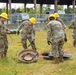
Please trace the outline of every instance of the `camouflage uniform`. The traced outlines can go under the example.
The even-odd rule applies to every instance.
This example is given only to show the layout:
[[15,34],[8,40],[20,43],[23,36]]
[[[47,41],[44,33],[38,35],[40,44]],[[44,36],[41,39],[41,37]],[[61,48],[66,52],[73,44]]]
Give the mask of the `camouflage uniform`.
[[76,20],[75,18],[72,22],[71,26],[73,30],[73,35],[72,35],[74,40],[73,43],[74,47],[76,44]]
[[29,21],[25,21],[23,22],[22,22],[18,28],[18,31],[22,29],[21,36],[21,38],[22,36],[21,41],[23,45],[23,48],[26,49],[27,49],[27,39],[28,39],[32,47],[32,49],[36,50],[35,43],[35,29],[34,29],[32,24],[31,26]]
[[[63,21],[59,18],[57,18],[57,22],[58,21],[62,24],[63,28],[64,32],[66,28],[67,28]],[[65,35],[65,39],[64,39],[66,43],[67,41],[67,39],[66,32],[64,33]]]
[[8,47],[8,43],[6,31],[7,29],[5,25],[3,25],[5,24],[0,21],[0,55],[3,56],[1,57],[6,56],[7,51]]
[[64,35],[64,31],[62,25],[59,21],[54,20],[50,21],[47,25],[47,41],[50,41],[51,38],[52,46],[52,53],[54,58],[57,57],[63,56],[64,52],[63,51],[64,40],[65,36]]

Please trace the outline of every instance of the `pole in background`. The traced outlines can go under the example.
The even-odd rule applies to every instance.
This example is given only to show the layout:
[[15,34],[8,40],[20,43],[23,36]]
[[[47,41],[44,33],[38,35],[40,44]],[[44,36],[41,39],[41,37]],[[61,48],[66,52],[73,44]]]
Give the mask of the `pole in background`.
[[36,18],[36,0],[34,0],[34,12]]
[[57,8],[58,4],[57,5],[58,1],[59,0],[54,0],[54,2],[55,6],[54,4],[55,12],[59,11],[58,10],[58,6]]
[[73,0],[73,12],[75,16],[75,0]]
[[12,24],[12,15],[11,4],[11,0],[9,0],[9,4],[10,14],[10,24]]

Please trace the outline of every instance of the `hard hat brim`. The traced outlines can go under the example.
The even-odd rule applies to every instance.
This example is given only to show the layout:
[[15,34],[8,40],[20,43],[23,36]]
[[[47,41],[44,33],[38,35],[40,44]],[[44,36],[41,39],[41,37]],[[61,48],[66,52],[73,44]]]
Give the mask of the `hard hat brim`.
[[9,18],[2,17],[2,15],[0,15],[0,17],[7,19]]

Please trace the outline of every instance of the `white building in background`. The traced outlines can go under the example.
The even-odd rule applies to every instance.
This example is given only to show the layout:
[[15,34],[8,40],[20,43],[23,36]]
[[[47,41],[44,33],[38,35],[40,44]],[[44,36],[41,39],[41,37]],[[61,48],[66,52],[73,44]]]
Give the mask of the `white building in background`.
[[[52,9],[50,10],[45,12],[45,20],[47,20],[47,18],[50,14],[54,14],[54,9]],[[58,14],[60,15],[64,15],[65,13],[65,11],[63,10],[58,10]]]

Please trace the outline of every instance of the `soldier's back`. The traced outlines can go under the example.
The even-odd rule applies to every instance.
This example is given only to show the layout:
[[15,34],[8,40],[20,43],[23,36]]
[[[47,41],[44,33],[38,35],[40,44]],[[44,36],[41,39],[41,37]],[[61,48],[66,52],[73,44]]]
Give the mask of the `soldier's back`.
[[64,37],[64,33],[62,24],[58,21],[54,20],[50,22],[51,30],[53,39],[54,38]]

